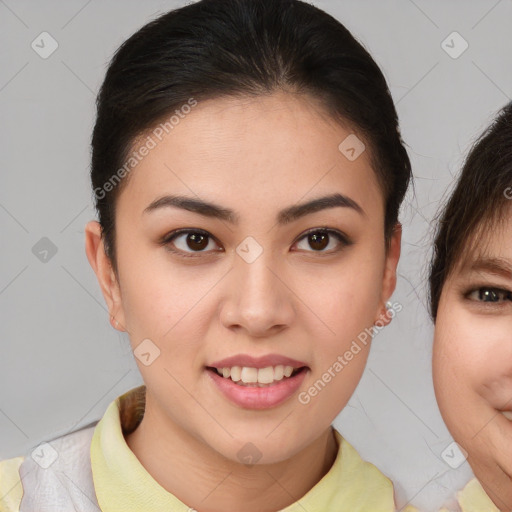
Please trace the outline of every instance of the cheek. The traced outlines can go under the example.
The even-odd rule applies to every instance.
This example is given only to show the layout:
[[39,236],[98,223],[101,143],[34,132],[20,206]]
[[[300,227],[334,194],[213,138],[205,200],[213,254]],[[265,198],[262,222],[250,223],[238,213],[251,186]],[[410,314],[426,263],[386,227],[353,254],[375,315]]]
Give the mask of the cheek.
[[494,339],[499,336],[500,330],[496,325],[482,325],[482,320],[474,315],[466,311],[457,303],[447,303],[439,307],[435,330],[433,364],[437,380],[447,381],[451,380],[455,386],[462,388],[477,388],[481,385],[496,359],[488,350]]
[[456,440],[460,441],[467,437],[463,430],[463,425],[470,422],[461,422],[461,417],[468,419],[468,412],[474,411],[477,396],[473,390],[479,383],[478,369],[475,373],[475,353],[468,339],[475,335],[470,326],[464,318],[457,307],[442,300],[439,305],[435,328],[433,354],[433,379],[436,398],[445,423]]
[[137,344],[141,339],[148,338],[158,340],[162,343],[178,334],[183,335],[182,328],[187,327],[187,345],[194,336],[195,323],[188,321],[190,313],[196,308],[201,310],[201,301],[217,283],[219,276],[203,268],[176,264],[171,261],[171,257],[165,253],[164,249],[154,249],[134,248],[130,251],[119,249],[119,268],[123,308],[132,343]]
[[453,376],[459,383],[472,388],[476,392],[481,393],[488,388],[495,388],[499,383],[512,377],[512,326],[509,318],[494,316],[477,315],[465,312],[459,313],[456,309],[452,308],[447,319],[442,319],[442,325],[436,326],[435,345],[435,363],[446,372],[451,372]]
[[505,408],[512,409],[512,323],[510,319],[506,318],[499,318],[491,325],[486,326],[482,325],[478,333],[481,348],[480,353],[479,363],[480,370],[479,375],[482,386],[478,389],[478,393],[494,408],[498,409]]
[[[467,446],[475,445],[474,433],[480,430],[487,417],[491,417],[495,414],[494,409],[501,408],[512,399],[512,351],[510,319],[504,316],[492,315],[478,315],[455,303],[451,303],[439,308],[435,331],[433,359],[433,376],[437,400],[445,422],[456,439],[465,442]],[[482,443],[485,436],[480,436]]]
[[325,341],[332,340],[333,346],[341,349],[340,342],[346,342],[354,338],[364,329],[373,325],[376,313],[379,307],[382,290],[382,282],[383,264],[374,257],[366,259],[360,251],[354,251],[336,267],[332,267],[327,271],[321,268],[316,269],[316,276],[311,272],[304,272],[305,279],[300,279],[301,296],[305,299],[305,303],[320,317],[329,328],[324,330],[325,334],[321,336]]
[[324,282],[326,292],[317,286],[309,295],[311,302],[329,328],[312,334],[315,348],[315,367],[303,398],[310,401],[309,407],[318,414],[318,410],[329,411],[334,418],[348,401],[360,379],[365,367],[371,343],[372,328],[380,301],[383,266],[376,265],[375,258],[366,261],[355,254],[353,260],[347,260],[335,275],[337,279],[331,279]]

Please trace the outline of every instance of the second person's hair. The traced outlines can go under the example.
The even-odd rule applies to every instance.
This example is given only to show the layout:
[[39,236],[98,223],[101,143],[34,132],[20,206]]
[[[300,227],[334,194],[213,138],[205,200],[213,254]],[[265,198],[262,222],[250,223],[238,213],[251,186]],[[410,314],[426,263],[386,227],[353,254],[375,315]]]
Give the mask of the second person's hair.
[[506,218],[503,214],[506,208],[511,205],[512,193],[512,101],[502,109],[492,123],[482,134],[468,154],[455,187],[441,213],[437,226],[429,278],[430,296],[430,313],[435,322],[440,297],[444,283],[457,264],[462,264],[475,256],[475,246],[478,239],[480,251],[485,240],[484,228],[489,231]]

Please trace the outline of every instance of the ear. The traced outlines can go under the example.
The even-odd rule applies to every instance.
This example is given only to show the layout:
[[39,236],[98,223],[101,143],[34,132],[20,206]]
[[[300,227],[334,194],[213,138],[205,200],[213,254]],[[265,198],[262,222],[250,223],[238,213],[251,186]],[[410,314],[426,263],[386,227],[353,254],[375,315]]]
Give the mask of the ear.
[[375,320],[375,322],[379,322],[380,325],[388,325],[391,321],[392,317],[389,316],[387,312],[386,303],[394,292],[397,280],[397,267],[401,251],[402,225],[397,221],[393,229],[387,250],[382,285],[382,291],[379,311]]
[[88,260],[96,275],[110,314],[110,321],[113,327],[121,331],[124,331],[125,320],[119,285],[110,260],[105,253],[104,244],[100,224],[96,221],[89,221],[85,227],[85,249]]

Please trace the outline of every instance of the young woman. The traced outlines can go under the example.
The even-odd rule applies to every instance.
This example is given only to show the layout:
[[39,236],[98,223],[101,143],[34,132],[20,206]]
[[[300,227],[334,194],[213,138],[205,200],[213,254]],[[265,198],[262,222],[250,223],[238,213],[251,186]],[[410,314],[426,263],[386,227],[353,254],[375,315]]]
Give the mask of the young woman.
[[410,162],[399,133],[397,115],[385,79],[370,55],[337,20],[309,4],[295,0],[202,0],[160,16],[128,39],[114,55],[98,98],[98,112],[92,140],[92,180],[99,220],[86,225],[86,251],[110,311],[113,328],[127,332],[145,385],[116,398],[98,423],[48,443],[32,457],[20,457],[4,463],[2,490],[21,476],[20,485],[3,497],[3,510],[71,510],[78,502],[83,510],[299,512],[304,511],[394,511],[393,484],[371,464],[364,461],[331,424],[349,400],[360,379],[367,360],[373,325],[387,325],[394,313],[386,304],[394,290],[401,235],[398,212],[410,178]]
[[508,103],[469,153],[455,188],[441,215],[435,241],[435,249],[430,273],[431,309],[435,325],[433,364],[435,391],[442,415],[455,440],[468,454],[468,461],[488,496],[477,481],[470,482],[461,497],[474,511],[512,511],[512,218],[512,103]]

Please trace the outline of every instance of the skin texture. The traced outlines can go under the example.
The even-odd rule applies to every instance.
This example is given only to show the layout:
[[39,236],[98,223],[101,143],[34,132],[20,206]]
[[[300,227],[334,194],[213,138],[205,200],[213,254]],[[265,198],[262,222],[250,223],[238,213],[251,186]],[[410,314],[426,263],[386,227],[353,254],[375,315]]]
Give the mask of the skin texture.
[[[154,479],[188,505],[202,511],[270,512],[284,508],[304,495],[328,472],[338,449],[330,425],[349,400],[363,373],[370,343],[306,406],[297,400],[298,393],[310,387],[346,351],[358,334],[379,320],[386,324],[385,305],[395,287],[401,232],[398,224],[387,252],[384,237],[384,199],[367,151],[351,162],[337,148],[353,130],[332,121],[307,97],[282,92],[259,98],[226,98],[201,102],[133,169],[127,188],[120,194],[116,215],[119,280],[115,276],[106,257],[96,220],[86,225],[86,251],[112,315],[129,334],[132,348],[148,337],[162,352],[149,367],[136,360],[147,388],[146,413],[139,427],[127,437],[128,445]],[[212,383],[205,366],[214,361],[237,354],[264,355],[274,352],[305,362],[310,369],[298,391],[285,402],[266,410],[249,410],[229,402]],[[143,211],[154,199],[170,194],[184,194],[235,210],[240,219],[238,225],[176,208],[164,208],[145,215]],[[348,196],[364,210],[363,215],[348,207],[327,208],[281,226],[275,222],[278,210],[337,192]],[[202,229],[212,235],[202,253],[187,245],[187,234],[175,238],[173,247],[194,256],[181,258],[157,242],[167,234],[179,228]],[[353,242],[347,246],[331,235],[323,250],[309,243],[305,231],[323,227],[341,231]],[[261,255],[250,265],[236,253],[236,247],[249,235],[264,249]],[[241,463],[236,453],[249,441],[261,452],[261,459],[251,468]]]
[[512,211],[505,222],[500,228],[485,231],[488,237],[479,237],[479,245],[488,242],[485,254],[475,254],[465,266],[458,264],[444,285],[440,299],[435,329],[433,360],[433,372],[436,395],[444,420],[456,442],[468,452],[468,462],[489,496],[501,511],[512,511],[512,422],[501,411],[512,411],[512,307],[511,294],[504,291],[493,296],[486,288],[512,290],[512,275],[510,269],[485,268],[474,264],[479,260],[488,262],[499,258],[512,267]]

